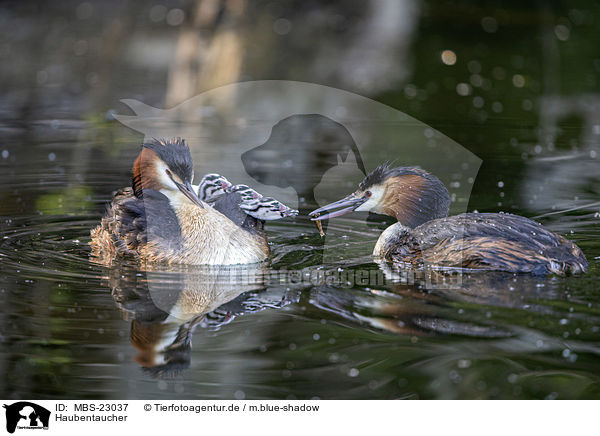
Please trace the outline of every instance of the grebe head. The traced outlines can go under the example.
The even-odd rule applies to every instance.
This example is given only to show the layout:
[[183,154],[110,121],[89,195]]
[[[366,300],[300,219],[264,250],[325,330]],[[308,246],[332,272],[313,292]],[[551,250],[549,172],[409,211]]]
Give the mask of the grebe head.
[[261,197],[263,198],[244,201],[240,204],[240,208],[247,214],[257,219],[265,221],[271,220],[275,220],[286,217],[296,216],[299,212],[270,197]]
[[211,173],[204,176],[198,186],[198,191],[197,189],[198,197],[203,201],[212,201],[217,197],[227,192],[233,186],[225,177],[215,173]]
[[411,167],[404,167],[390,168],[386,163],[379,166],[360,183],[357,191],[340,200],[315,210],[309,214],[313,221],[326,219],[343,215],[355,211],[368,211],[395,217],[402,225],[412,228],[431,220],[448,216],[450,201],[449,194],[445,186],[438,178],[423,170]]
[[170,202],[180,202],[182,195],[200,207],[204,207],[191,185],[193,177],[193,164],[189,148],[181,138],[166,140],[153,139],[144,143],[142,150],[134,163],[133,172],[133,187],[136,196],[141,197],[144,189],[151,189],[159,191],[169,198]]

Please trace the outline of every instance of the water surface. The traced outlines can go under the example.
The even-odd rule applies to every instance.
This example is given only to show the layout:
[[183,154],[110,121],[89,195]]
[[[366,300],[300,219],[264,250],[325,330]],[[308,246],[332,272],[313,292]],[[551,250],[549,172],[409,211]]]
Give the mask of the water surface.
[[[145,272],[133,265],[100,266],[89,259],[89,230],[97,225],[113,189],[128,184],[128,171],[138,147],[115,143],[113,154],[106,143],[57,141],[24,144],[17,138],[6,148],[10,154],[3,160],[2,186],[6,215],[2,218],[0,260],[2,266],[0,360],[4,376],[1,395],[6,398],[462,398],[593,398],[598,396],[600,297],[597,291],[600,232],[594,207],[539,218],[549,228],[564,233],[582,247],[590,263],[590,272],[582,277],[537,277],[499,273],[470,274],[459,289],[430,289],[418,280],[412,284],[373,262],[368,253],[385,224],[373,223],[366,231],[361,217],[346,217],[330,222],[327,242],[340,256],[321,257],[322,240],[306,217],[266,224],[273,253],[271,263],[258,267],[257,282],[239,286],[189,268]],[[274,281],[276,271],[336,271],[342,274],[364,269],[388,278],[382,286],[348,286],[347,282]],[[63,134],[71,128],[67,123],[48,128]]]

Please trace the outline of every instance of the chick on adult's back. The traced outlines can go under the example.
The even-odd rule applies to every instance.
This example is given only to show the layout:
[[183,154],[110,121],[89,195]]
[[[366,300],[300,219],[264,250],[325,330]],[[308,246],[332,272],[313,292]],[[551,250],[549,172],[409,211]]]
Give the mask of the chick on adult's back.
[[133,165],[132,187],[122,189],[115,195],[101,224],[93,230],[91,244],[94,256],[103,263],[109,263],[118,258],[129,257],[142,261],[190,264],[225,265],[258,262],[267,258],[270,251],[263,231],[250,231],[199,199],[191,184],[193,177],[193,164],[189,148],[181,138],[170,140],[152,140],[144,143],[141,151]]

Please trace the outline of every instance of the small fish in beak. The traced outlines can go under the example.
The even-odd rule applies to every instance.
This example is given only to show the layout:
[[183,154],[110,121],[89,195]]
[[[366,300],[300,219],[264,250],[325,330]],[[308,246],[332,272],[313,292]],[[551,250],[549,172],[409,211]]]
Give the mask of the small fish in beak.
[[324,237],[325,235],[324,230],[323,232],[322,224],[321,220],[314,220],[315,223],[320,235],[320,237]]

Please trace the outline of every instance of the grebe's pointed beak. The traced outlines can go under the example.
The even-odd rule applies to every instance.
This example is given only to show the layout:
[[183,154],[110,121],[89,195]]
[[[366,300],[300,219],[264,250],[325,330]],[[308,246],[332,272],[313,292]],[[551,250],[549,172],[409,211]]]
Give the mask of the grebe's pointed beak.
[[368,200],[368,197],[364,196],[358,196],[354,193],[342,199],[317,209],[309,213],[312,221],[327,219],[344,215],[353,211]]
[[189,181],[184,184],[179,183],[173,180],[176,185],[181,192],[191,201],[195,204],[203,208],[205,207],[202,202],[199,198],[197,194],[194,190],[193,187]]

